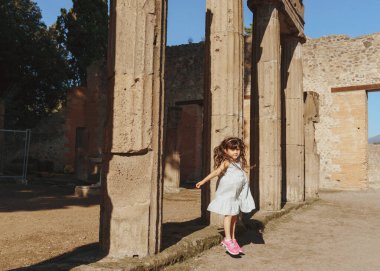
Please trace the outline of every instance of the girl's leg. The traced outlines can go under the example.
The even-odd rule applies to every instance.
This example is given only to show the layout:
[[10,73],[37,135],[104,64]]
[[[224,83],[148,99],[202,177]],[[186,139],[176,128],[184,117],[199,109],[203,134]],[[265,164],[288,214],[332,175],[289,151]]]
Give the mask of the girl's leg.
[[235,237],[235,232],[236,224],[238,219],[238,215],[234,215],[236,216],[232,216],[231,221],[231,239],[233,239],[234,241]]
[[227,240],[231,240],[231,224],[232,216],[230,216],[226,215],[225,217],[224,215],[224,223],[225,239]]

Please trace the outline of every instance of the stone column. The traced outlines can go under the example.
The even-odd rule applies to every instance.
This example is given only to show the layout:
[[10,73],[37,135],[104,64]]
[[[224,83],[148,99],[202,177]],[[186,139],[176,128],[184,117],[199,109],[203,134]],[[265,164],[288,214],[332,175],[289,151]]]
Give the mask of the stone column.
[[166,131],[166,138],[165,151],[164,180],[164,192],[173,193],[177,193],[181,190],[179,189],[180,183],[180,156],[178,140],[178,133],[180,117],[182,112],[181,108],[171,107],[167,110]]
[[[243,24],[242,0],[207,0],[206,26],[205,75],[205,105],[204,130],[205,154],[204,163],[205,175],[209,173],[213,168],[213,150],[225,137],[232,136],[242,137],[243,119]],[[206,209],[210,199],[214,199],[217,182],[216,178],[210,182],[210,187],[202,190],[202,209],[203,217],[207,215]],[[210,223],[214,225],[222,224],[223,220],[222,216],[211,214]]]
[[102,184],[103,193],[101,207],[100,243],[103,250],[115,257],[131,256],[137,256],[141,257],[159,252],[160,247],[162,216],[162,158],[163,126],[163,63],[165,43],[166,13],[166,0],[112,0],[111,5],[110,33],[108,62],[109,76],[109,105],[106,132],[105,157],[106,162],[105,166],[106,178]]
[[277,1],[252,1],[248,3],[254,12],[253,33],[253,51],[251,109],[251,158],[256,166],[251,175],[253,179],[253,189],[256,202],[259,202],[260,210],[271,211],[276,211],[281,209],[281,104],[280,96],[281,90],[280,67],[280,26],[279,13]]
[[303,104],[303,80],[302,57],[302,47],[299,38],[291,36],[283,36],[281,42],[282,48],[281,52],[282,56],[282,115],[283,127],[282,131],[283,135],[282,146],[283,158],[283,180],[286,184],[286,202],[300,202],[304,201],[304,187],[305,183],[304,174],[304,122],[303,117],[304,113]]
[[317,151],[315,136],[315,123],[319,123],[319,97],[318,93],[309,91],[305,93],[304,113],[305,137],[305,199],[318,198],[319,183],[320,175],[320,157]]

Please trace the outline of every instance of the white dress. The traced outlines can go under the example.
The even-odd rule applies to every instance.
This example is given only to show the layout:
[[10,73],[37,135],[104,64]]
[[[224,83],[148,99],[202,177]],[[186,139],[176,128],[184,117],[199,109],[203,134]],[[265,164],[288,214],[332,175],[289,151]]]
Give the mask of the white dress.
[[225,173],[219,180],[219,184],[216,191],[216,196],[214,200],[210,203],[207,209],[209,211],[223,215],[237,215],[241,212],[248,213],[255,209],[255,204],[251,193],[249,184],[248,179],[246,174],[241,168],[240,163],[231,163],[225,172]]

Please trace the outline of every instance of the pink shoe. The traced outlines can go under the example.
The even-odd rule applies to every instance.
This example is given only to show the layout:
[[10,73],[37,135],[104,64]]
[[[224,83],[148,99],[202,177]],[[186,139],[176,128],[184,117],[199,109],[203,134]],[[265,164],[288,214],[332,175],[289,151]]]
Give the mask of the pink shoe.
[[239,254],[239,250],[238,249],[235,245],[235,243],[231,240],[222,239],[224,240],[221,243],[222,246],[232,255],[237,255]]
[[239,252],[240,253],[244,253],[242,249],[237,242],[237,240],[235,239],[231,240],[235,243],[234,244],[237,248]]

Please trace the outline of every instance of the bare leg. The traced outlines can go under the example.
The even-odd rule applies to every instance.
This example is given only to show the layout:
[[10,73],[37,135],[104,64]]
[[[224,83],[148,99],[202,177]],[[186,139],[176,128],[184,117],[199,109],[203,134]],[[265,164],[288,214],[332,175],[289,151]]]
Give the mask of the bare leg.
[[227,240],[231,240],[231,224],[232,216],[230,216],[226,215],[225,217],[224,215],[224,223],[225,239]]
[[236,216],[232,216],[231,223],[231,237],[234,241],[235,237],[235,233],[236,223],[238,219],[238,215],[234,215]]

